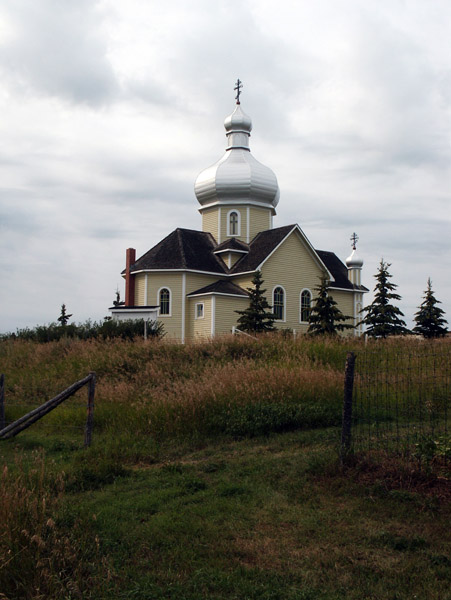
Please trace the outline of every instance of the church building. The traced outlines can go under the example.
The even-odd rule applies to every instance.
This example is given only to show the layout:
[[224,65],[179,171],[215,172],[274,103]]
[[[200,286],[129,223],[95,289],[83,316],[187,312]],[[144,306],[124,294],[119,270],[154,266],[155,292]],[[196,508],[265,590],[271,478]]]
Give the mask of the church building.
[[[195,191],[202,220],[202,231],[178,228],[139,258],[133,248],[126,250],[126,267],[122,274],[125,279],[125,301],[110,309],[114,319],[136,318],[157,319],[163,323],[167,337],[183,342],[230,333],[238,320],[237,310],[244,310],[249,304],[248,288],[257,270],[261,271],[267,298],[276,316],[275,327],[304,333],[308,330],[309,313],[315,296],[315,289],[324,275],[328,279],[330,292],[343,314],[349,316],[351,324],[355,325],[360,321],[359,312],[363,305],[363,295],[367,290],[361,283],[362,260],[357,256],[355,248],[345,264],[332,252],[315,249],[297,223],[274,228],[273,223],[279,199],[279,189],[277,179],[273,171],[256,160],[250,151],[249,140],[252,128],[251,118],[243,112],[240,102],[241,83],[238,79],[235,110],[224,121],[228,145],[222,158],[199,174],[195,183]],[[350,331],[353,336],[362,333],[360,327]]]

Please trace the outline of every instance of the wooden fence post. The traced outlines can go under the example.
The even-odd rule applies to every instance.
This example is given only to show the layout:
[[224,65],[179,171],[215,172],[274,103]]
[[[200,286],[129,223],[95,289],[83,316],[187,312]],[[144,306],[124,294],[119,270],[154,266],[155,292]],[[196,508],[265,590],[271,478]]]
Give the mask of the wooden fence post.
[[351,449],[352,408],[353,386],[354,382],[355,352],[348,352],[346,360],[344,384],[344,395],[342,421],[341,444],[340,460],[342,465],[343,465]]
[[0,374],[0,432],[5,426],[5,416],[4,397],[4,374]]
[[95,393],[96,377],[95,372],[90,373],[91,378],[89,382],[88,391],[87,417],[85,429],[85,435],[84,446],[87,447],[91,445],[93,424],[94,402]]

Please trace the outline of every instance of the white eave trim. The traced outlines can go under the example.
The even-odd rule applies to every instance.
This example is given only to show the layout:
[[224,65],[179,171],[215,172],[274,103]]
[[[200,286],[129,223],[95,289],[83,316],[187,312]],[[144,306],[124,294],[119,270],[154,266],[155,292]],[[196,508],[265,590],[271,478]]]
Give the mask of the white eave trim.
[[343,291],[353,293],[368,293],[369,291],[370,290],[351,289],[347,288],[343,288],[331,286],[328,286],[328,289],[340,291]]
[[247,254],[250,252],[247,250],[240,250],[232,248],[227,248],[219,250],[212,252],[215,254],[219,254],[228,252],[235,253]]
[[211,296],[216,295],[223,296],[227,296],[239,298],[247,299],[250,297],[239,294],[235,294],[220,292],[209,292],[207,293],[193,294],[189,294],[188,293],[187,298],[192,298],[204,296]]
[[[133,271],[130,273],[134,275],[137,274],[142,273],[165,272],[178,272],[182,273],[185,272],[198,273],[202,274],[211,275],[219,278],[223,277],[227,277],[228,275],[227,273],[219,272],[211,272],[191,269],[179,268],[177,269],[144,269],[137,271]],[[125,276],[125,274],[122,275]]]
[[208,204],[202,206],[198,209],[200,213],[204,210],[211,208],[225,206],[244,206],[246,205],[255,206],[268,209],[275,215],[276,211],[274,207],[270,204],[253,200],[243,199],[236,199],[234,200],[216,200]]

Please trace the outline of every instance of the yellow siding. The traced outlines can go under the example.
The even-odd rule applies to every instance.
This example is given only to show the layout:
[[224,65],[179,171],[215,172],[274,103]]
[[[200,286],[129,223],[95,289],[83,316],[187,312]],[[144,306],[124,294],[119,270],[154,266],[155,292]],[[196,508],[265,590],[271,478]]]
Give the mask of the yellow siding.
[[188,294],[213,283],[217,281],[221,277],[213,275],[213,276],[194,273],[186,273],[186,294]]
[[[360,320],[359,316],[355,314],[355,309],[356,303],[354,293],[350,292],[341,291],[332,289],[330,292],[333,298],[337,303],[339,308],[345,316],[353,317],[347,322],[350,324],[354,325]],[[346,330],[344,333],[348,335],[354,335],[354,330]],[[361,298],[361,293],[357,296]]]
[[216,318],[215,327],[215,336],[231,333],[232,327],[237,325],[237,321],[240,316],[234,311],[239,310],[244,310],[248,305],[248,299],[244,298],[221,296],[217,295],[216,298],[216,305],[215,314]]
[[208,232],[212,234],[216,241],[218,239],[218,208],[205,209],[207,210],[202,211],[202,229],[204,232]]
[[[192,326],[190,329],[190,335],[188,339],[193,339],[191,340],[210,338],[211,336],[211,310],[212,296],[204,296],[206,297],[190,298],[188,301],[188,318]],[[195,305],[200,302],[204,302],[204,318],[200,319],[195,319]]]
[[171,291],[171,316],[160,315],[159,320],[163,323],[167,338],[174,338],[181,339],[182,335],[182,281],[183,273],[148,273],[148,301],[149,305],[159,305],[158,290],[163,287],[168,287]]
[[250,228],[249,226],[250,241],[260,232],[270,229],[271,218],[271,210],[268,209],[251,206],[249,208],[249,214]]
[[[230,259],[230,266],[229,268],[233,267],[238,260],[243,257],[243,254],[239,253],[229,253]],[[227,264],[228,266],[228,261]]]
[[135,306],[142,306],[146,304],[144,295],[145,287],[145,274],[139,274],[135,276],[135,295],[134,302]]
[[254,274],[255,273],[250,273],[248,274],[232,278],[231,281],[245,290],[249,287],[252,287],[252,281]]
[[262,274],[268,302],[272,305],[272,294],[274,287],[281,285],[285,290],[285,303],[286,309],[284,322],[276,322],[276,326],[280,328],[290,328],[305,332],[307,326],[300,323],[300,292],[307,287],[314,295],[314,288],[318,285],[321,274],[321,269],[295,230],[267,261],[262,268]]

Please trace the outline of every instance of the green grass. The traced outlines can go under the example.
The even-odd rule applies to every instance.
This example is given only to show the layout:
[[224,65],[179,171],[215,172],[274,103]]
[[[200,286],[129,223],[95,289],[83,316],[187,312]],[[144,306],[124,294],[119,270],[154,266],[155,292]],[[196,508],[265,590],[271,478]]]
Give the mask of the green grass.
[[[0,518],[0,593],[10,600],[47,598],[200,600],[205,599],[363,600],[450,599],[449,474],[444,462],[437,478],[433,463],[446,451],[446,440],[431,446],[427,437],[418,452],[433,453],[420,473],[388,456],[358,459],[342,470],[338,460],[344,359],[350,341],[264,338],[258,342],[232,339],[185,347],[162,343],[63,340],[43,345],[21,341],[0,343],[0,371],[5,372],[8,415],[24,414],[31,399],[51,397],[92,370],[98,372],[93,443],[89,449],[82,448],[86,389],[15,439],[0,442],[1,464],[5,467],[1,487]],[[404,342],[391,343],[380,347],[396,356]],[[369,352],[356,341],[358,353]]]

